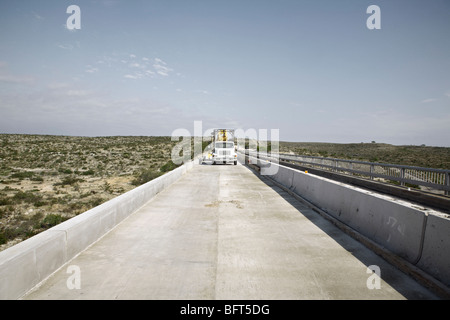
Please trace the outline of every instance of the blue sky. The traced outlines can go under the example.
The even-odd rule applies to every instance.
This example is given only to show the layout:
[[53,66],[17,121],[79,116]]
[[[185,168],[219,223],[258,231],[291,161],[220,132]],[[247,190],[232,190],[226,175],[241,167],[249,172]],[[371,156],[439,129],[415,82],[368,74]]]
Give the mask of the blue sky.
[[[194,121],[202,121],[203,129],[215,127],[231,127],[244,129],[280,129],[280,140],[342,143],[375,141],[396,144],[450,146],[450,1],[362,0],[238,0],[171,0],[145,1],[131,0],[9,1],[1,0],[0,5],[0,132],[95,136],[120,135],[171,135],[175,129],[184,128],[194,133]],[[381,8],[381,30],[370,30],[366,27],[367,7],[374,4]],[[81,30],[67,30],[67,7],[75,4],[81,8]]]

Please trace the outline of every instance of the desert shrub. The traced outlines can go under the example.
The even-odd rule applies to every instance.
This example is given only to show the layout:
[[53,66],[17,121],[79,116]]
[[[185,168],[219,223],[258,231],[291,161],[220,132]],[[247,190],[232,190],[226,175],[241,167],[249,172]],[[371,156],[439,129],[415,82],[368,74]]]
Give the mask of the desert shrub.
[[91,169],[88,170],[80,173],[82,174],[80,175],[93,175],[96,173]]
[[42,228],[49,228],[59,224],[68,219],[58,214],[48,214],[45,218],[41,220],[39,226]]
[[7,215],[7,210],[3,208],[0,208],[0,218],[1,218]]
[[21,238],[25,239],[33,236],[38,233],[35,229],[39,227],[38,222],[42,215],[43,214],[36,214],[30,218],[20,221],[15,219],[15,226],[7,226],[0,231],[0,244],[4,244],[11,240],[13,240],[17,238]]
[[105,192],[111,192],[112,190],[112,188],[110,184],[106,181],[105,181],[102,187]]
[[12,231],[11,228],[5,228],[5,229],[0,231],[0,245],[7,243],[9,240],[14,239],[15,236]]
[[59,185],[63,186],[68,185],[73,185],[78,182],[82,182],[85,180],[77,178],[76,178],[72,176],[68,176],[68,177],[63,178],[61,182],[53,184],[55,185],[53,186],[57,186]]
[[168,172],[180,166],[181,165],[177,165],[171,160],[169,161],[160,168],[160,171],[164,173],[167,172]]
[[99,197],[94,197],[96,198],[91,199],[87,204],[88,207],[92,208],[98,206],[104,202],[105,200],[103,198]]
[[142,171],[135,179],[134,178],[131,182],[132,185],[138,186],[148,182],[160,176],[162,174],[159,172],[150,169]]
[[77,202],[70,203],[67,207],[63,209],[63,212],[68,213],[72,213],[82,211],[83,208],[85,204],[77,201]]
[[22,192],[24,191],[20,191],[16,193],[12,198],[17,203],[25,202],[26,203],[33,204],[37,204],[41,202],[42,200],[42,195],[30,191]]
[[3,196],[5,197],[1,197],[0,200],[0,206],[4,206],[9,205],[12,203],[11,199],[7,196]]
[[32,172],[18,172],[11,174],[10,178],[16,178],[21,180],[26,178],[30,178],[34,176],[34,173]]

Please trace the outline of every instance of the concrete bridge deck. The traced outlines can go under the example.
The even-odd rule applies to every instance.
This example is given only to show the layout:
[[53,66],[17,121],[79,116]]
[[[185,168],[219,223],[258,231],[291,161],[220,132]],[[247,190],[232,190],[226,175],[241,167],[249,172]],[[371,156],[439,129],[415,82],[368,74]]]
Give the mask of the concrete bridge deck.
[[[249,299],[437,299],[435,295],[316,213],[265,178],[257,176],[245,166],[202,166],[196,166],[68,263],[26,295],[25,299]],[[367,271],[369,265],[379,266],[381,273],[381,289],[368,289],[367,282],[371,275]],[[71,265],[79,270],[79,290],[69,285],[75,273],[69,273]]]

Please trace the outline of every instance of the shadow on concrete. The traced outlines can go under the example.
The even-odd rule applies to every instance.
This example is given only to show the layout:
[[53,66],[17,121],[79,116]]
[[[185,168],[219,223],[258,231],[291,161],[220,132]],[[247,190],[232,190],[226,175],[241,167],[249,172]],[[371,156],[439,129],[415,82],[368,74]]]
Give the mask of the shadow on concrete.
[[[423,286],[407,274],[362,243],[321,215],[310,208],[278,185],[269,178],[260,175],[259,168],[253,165],[242,164],[247,168],[260,180],[276,192],[287,202],[295,208],[304,216],[334,240],[342,247],[349,252],[356,258],[368,267],[374,264],[373,255],[376,255],[379,260],[383,262],[384,267],[380,266],[381,270],[381,278],[388,284],[407,299],[414,300],[419,300],[440,299],[438,295],[434,293],[431,289]],[[401,272],[406,277],[417,283],[417,288],[422,287],[429,291],[430,295],[425,295],[418,290],[415,290],[414,286],[405,286],[404,278],[400,279],[392,275],[398,272]],[[396,272],[389,272],[390,269],[395,269]],[[367,254],[367,250],[369,250],[371,254]],[[383,269],[388,271],[383,273]],[[349,242],[349,238],[353,240]]]

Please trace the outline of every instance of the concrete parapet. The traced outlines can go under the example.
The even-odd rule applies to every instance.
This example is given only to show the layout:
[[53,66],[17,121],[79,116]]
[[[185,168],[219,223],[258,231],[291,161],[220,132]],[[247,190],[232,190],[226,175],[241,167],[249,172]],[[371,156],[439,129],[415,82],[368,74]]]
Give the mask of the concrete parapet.
[[[420,256],[422,237],[425,221],[425,211],[416,208],[405,202],[396,200],[390,197],[378,194],[355,187],[298,171],[294,173],[292,190],[352,228],[410,262],[415,264]],[[292,169],[283,167],[279,171],[293,171]]]
[[108,232],[124,219],[142,206],[157,194],[177,180],[193,166],[193,162],[191,161],[151,181],[98,206],[60,224],[5,250],[0,253],[0,299],[18,299],[23,295]]
[[422,255],[420,260],[417,265],[420,268],[427,271],[430,275],[443,282],[446,286],[450,287],[450,220],[449,216],[432,213],[428,215],[426,224]]
[[0,255],[0,299],[17,299],[56,270],[68,260],[66,248],[66,236],[64,232],[58,231],[48,230],[1,252]]
[[[293,187],[294,178],[295,172],[292,170],[288,170],[284,167],[279,166],[277,172],[273,175],[271,177],[289,189]],[[266,174],[265,170],[264,173]]]
[[338,182],[279,165],[278,173],[271,176],[271,178],[324,211],[334,218],[348,226],[392,253],[402,258],[409,263],[416,266],[450,288],[450,220],[448,216],[429,209],[418,206],[402,200]]

